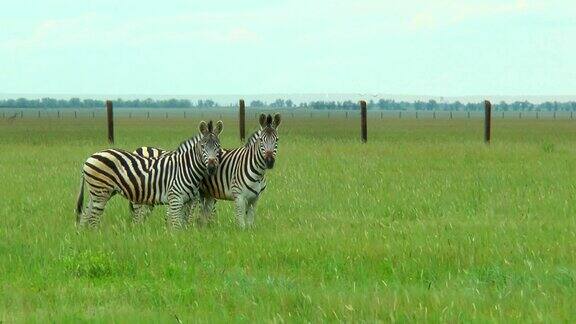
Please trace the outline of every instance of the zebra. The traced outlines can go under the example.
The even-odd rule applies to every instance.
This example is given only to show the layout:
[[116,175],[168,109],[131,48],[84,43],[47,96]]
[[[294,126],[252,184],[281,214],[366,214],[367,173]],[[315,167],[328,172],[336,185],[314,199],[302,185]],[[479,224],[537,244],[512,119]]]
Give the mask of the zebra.
[[251,136],[243,147],[225,151],[222,156],[221,163],[215,174],[203,179],[201,185],[200,190],[202,205],[202,217],[206,222],[214,208],[214,204],[217,199],[234,201],[237,221],[240,228],[253,227],[255,218],[255,209],[260,195],[266,188],[267,184],[265,174],[267,169],[272,169],[275,163],[279,139],[277,131],[281,121],[281,114],[269,115],[261,114],[259,119],[260,129]]
[[[266,187],[265,171],[274,167],[279,137],[277,131],[281,121],[281,114],[269,115],[261,114],[259,120],[260,128],[250,136],[244,146],[233,149],[223,149],[220,164],[215,174],[204,178],[200,184],[200,200],[202,207],[202,222],[206,223],[214,213],[216,200],[226,200],[235,201],[237,224],[242,228],[254,225],[255,209],[259,197]],[[142,147],[135,150],[136,154],[158,158],[170,152],[161,149],[148,147]],[[150,210],[147,206],[134,205],[135,215],[140,213],[147,214]]]
[[[134,204],[130,203],[130,210],[133,216],[134,222],[140,222],[146,218],[153,211],[154,207],[153,205],[148,205]],[[170,152],[170,151],[159,148],[153,147],[143,146],[133,151],[133,153],[147,158],[157,158]],[[253,144],[256,142],[260,135],[262,129],[259,129],[252,134],[246,141],[246,145]],[[215,200],[211,205],[211,210],[206,213],[208,215],[214,215],[216,211],[215,210]],[[193,210],[188,205],[187,210],[189,213],[187,219],[189,219],[190,215]],[[200,195],[199,199],[201,204],[203,205],[204,201],[203,195]],[[223,149],[223,156],[230,150]],[[205,188],[202,188],[203,183],[201,183],[200,191],[205,190]],[[207,216],[201,220],[207,220],[209,216]]]
[[[77,224],[83,226],[86,222],[91,227],[96,227],[99,223],[101,215],[107,202],[114,194],[119,193],[133,203],[147,205],[168,204],[167,219],[168,226],[179,228],[183,225],[182,221],[186,219],[188,202],[197,198],[199,193],[199,185],[202,178],[215,173],[220,161],[221,152],[219,136],[223,128],[223,121],[218,121],[214,129],[212,121],[206,122],[202,121],[199,125],[199,134],[181,143],[176,150],[156,158],[145,157],[118,149],[110,149],[95,153],[85,161],[76,208]],[[83,214],[83,195],[85,182],[89,190],[89,202],[87,211]]]

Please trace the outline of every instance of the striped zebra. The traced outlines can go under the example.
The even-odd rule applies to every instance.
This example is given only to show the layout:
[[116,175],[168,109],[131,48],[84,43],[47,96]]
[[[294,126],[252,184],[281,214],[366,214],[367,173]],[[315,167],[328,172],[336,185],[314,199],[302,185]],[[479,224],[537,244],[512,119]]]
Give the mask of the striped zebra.
[[228,150],[222,155],[221,164],[214,175],[204,178],[201,184],[202,216],[206,222],[212,210],[216,199],[235,201],[235,206],[237,223],[242,228],[254,226],[255,210],[260,194],[265,190],[267,185],[265,175],[267,169],[273,169],[278,149],[278,138],[277,130],[281,122],[280,113],[273,116],[261,114],[259,120],[260,130],[253,134],[244,147]]
[[[76,211],[79,225],[97,226],[107,201],[118,192],[132,203],[144,205],[168,204],[167,221],[169,226],[177,228],[181,227],[188,214],[188,202],[192,201],[198,197],[200,183],[203,177],[214,174],[219,164],[221,153],[220,142],[218,137],[223,128],[222,121],[217,121],[215,129],[211,121],[207,123],[203,121],[199,124],[199,134],[181,143],[177,150],[168,153],[156,158],[144,157],[140,155],[116,149],[110,149],[95,153],[84,162],[80,192],[78,196]],[[83,211],[84,184],[87,184],[89,191],[89,200],[87,211]]]
[[[133,216],[134,222],[140,222],[146,218],[153,211],[154,207],[153,205],[143,205],[130,203],[130,210]],[[163,155],[169,153],[170,151],[159,148],[143,146],[133,151],[134,154],[149,158],[158,158]],[[262,129],[259,129],[252,134],[246,141],[246,146],[253,144],[256,142],[260,135]],[[211,202],[211,208],[203,214],[207,215],[201,219],[203,222],[207,221],[209,216],[215,214],[215,200]],[[203,187],[203,182],[200,185],[200,202],[204,209],[204,195],[201,193],[207,189]],[[187,207],[188,213],[187,219],[189,219],[193,210],[189,206]],[[222,156],[225,156],[229,150],[223,149]]]
[[[240,227],[253,226],[255,215],[255,209],[259,196],[266,187],[265,170],[273,168],[277,152],[278,139],[277,129],[281,121],[280,113],[274,116],[261,114],[259,120],[261,128],[250,136],[244,146],[233,149],[223,149],[220,164],[215,174],[204,178],[200,185],[200,196],[202,208],[202,222],[207,222],[214,212],[216,199],[235,201],[237,222]],[[169,152],[157,148],[141,147],[134,152],[144,156],[159,157]],[[149,208],[140,205],[134,206],[135,214],[150,212]]]

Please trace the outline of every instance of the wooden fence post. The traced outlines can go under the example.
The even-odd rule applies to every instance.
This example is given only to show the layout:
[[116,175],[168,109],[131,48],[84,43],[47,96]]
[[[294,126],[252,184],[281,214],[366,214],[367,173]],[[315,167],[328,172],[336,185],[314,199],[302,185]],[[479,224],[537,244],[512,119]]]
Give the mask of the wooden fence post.
[[74,111],[74,117],[76,120],[77,116],[77,111]]
[[361,117],[361,138],[363,143],[367,143],[367,116],[366,101],[362,100],[360,101]]
[[490,101],[486,100],[485,100],[484,104],[485,112],[484,135],[484,139],[486,143],[490,143],[491,135],[491,105]]
[[240,138],[241,142],[245,142],[245,102],[242,98],[239,101],[239,126]]
[[57,117],[59,120],[60,116],[60,111],[57,111]]
[[454,119],[453,118],[453,114],[451,110],[450,112],[450,120]]
[[106,102],[107,115],[108,135],[108,140],[110,144],[114,144],[114,136],[113,115],[113,106],[112,101],[108,100]]

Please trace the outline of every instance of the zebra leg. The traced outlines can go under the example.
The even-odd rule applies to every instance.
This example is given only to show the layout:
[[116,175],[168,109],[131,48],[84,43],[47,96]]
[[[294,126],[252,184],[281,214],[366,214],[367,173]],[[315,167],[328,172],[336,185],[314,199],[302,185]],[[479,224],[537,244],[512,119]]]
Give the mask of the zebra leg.
[[247,202],[245,198],[240,195],[238,195],[235,200],[236,214],[238,224],[240,228],[244,229],[246,226],[245,217],[246,219]]
[[89,196],[88,201],[88,203],[84,210],[82,212],[79,219],[78,224],[79,227],[85,227],[87,222],[88,222],[88,214],[89,216],[92,212],[93,201],[91,196]]
[[170,193],[168,196],[167,222],[168,227],[180,229],[183,225],[184,217],[183,212],[185,208],[185,202],[181,195],[174,193]]
[[257,203],[257,199],[250,203],[248,203],[247,211],[246,222],[246,223],[248,227],[252,227],[254,226],[255,214],[255,210]]
[[214,221],[215,207],[216,200],[212,197],[204,197],[202,201],[202,205],[201,218],[204,225],[210,224]]
[[100,219],[104,209],[107,202],[111,197],[109,193],[108,194],[104,193],[100,193],[100,195],[94,195],[91,193],[89,201],[88,208],[87,212],[83,214],[83,217],[81,218],[80,225],[83,226],[87,223],[89,228],[94,228],[98,226],[100,222]]
[[191,198],[190,200],[183,205],[182,214],[182,219],[184,224],[187,225],[190,223],[191,218],[195,205],[195,198]]
[[135,224],[139,224],[145,221],[152,212],[154,208],[155,207],[151,205],[147,205],[133,204],[131,202],[131,211],[134,225]]

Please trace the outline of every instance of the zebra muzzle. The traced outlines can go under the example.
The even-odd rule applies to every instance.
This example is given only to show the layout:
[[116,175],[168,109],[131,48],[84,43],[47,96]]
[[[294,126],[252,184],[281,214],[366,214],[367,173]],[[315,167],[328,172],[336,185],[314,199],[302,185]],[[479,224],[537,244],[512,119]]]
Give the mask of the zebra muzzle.
[[213,175],[216,171],[217,167],[217,163],[216,159],[210,158],[207,162],[207,172],[209,175]]
[[273,155],[271,154],[266,154],[264,159],[266,166],[268,169],[272,169],[274,167],[275,159]]

